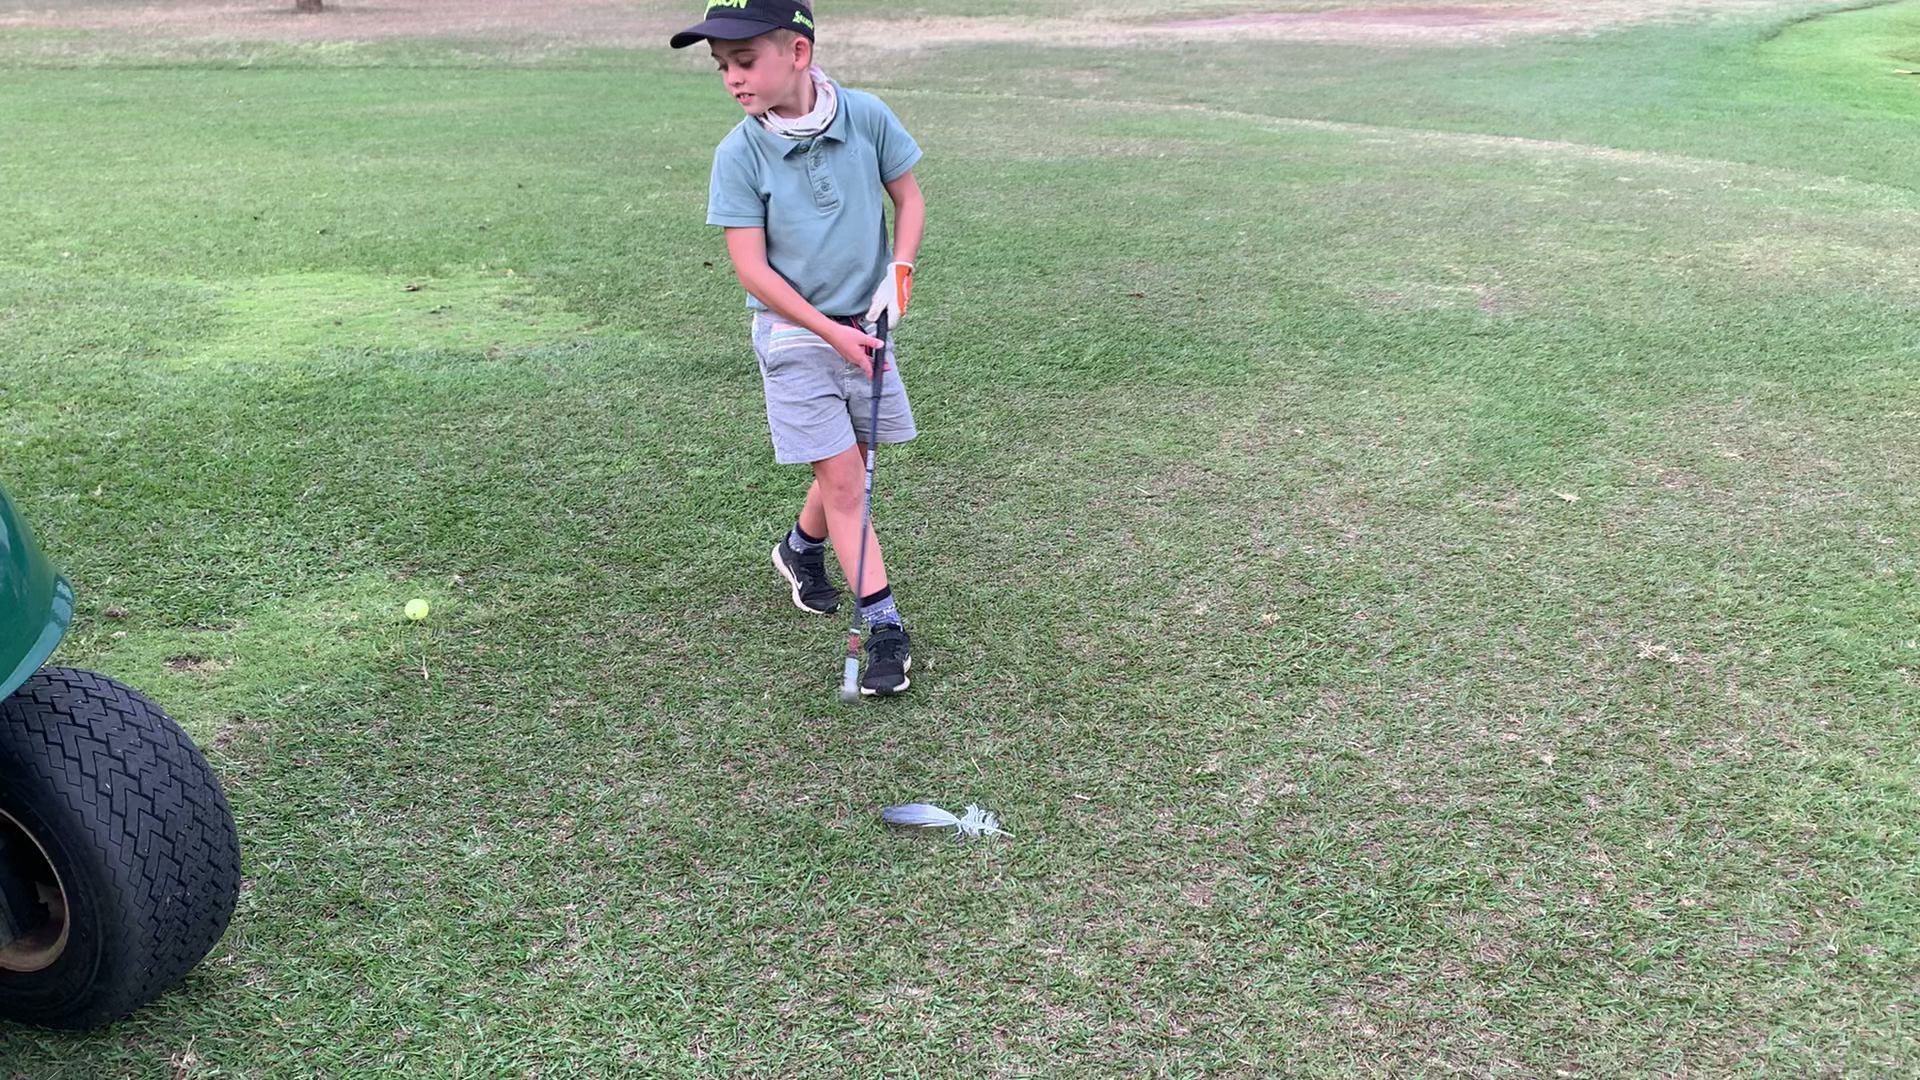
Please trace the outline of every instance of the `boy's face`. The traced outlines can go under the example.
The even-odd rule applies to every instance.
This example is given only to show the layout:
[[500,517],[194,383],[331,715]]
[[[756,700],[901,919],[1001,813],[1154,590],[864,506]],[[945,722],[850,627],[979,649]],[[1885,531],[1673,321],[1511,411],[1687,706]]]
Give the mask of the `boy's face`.
[[803,112],[804,89],[808,84],[809,50],[803,46],[805,38],[796,38],[791,45],[783,47],[771,33],[743,41],[710,41],[711,50],[726,87],[750,116],[760,116],[774,108],[784,115],[796,115]]

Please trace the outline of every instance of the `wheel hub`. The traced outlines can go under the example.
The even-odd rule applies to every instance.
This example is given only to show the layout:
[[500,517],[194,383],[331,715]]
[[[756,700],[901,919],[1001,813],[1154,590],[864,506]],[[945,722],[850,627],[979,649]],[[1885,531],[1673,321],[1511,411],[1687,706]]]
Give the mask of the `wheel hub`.
[[27,973],[43,970],[55,963],[65,950],[69,937],[68,904],[64,888],[43,846],[17,819],[0,809],[0,908],[0,962],[0,971]]

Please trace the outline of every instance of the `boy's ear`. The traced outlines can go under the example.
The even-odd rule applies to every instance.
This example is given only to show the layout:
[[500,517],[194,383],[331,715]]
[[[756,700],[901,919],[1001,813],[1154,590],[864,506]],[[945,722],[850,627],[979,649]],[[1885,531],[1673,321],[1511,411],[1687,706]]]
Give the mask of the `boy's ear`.
[[811,66],[813,42],[803,36],[796,34],[794,38],[794,51],[797,66],[804,68]]

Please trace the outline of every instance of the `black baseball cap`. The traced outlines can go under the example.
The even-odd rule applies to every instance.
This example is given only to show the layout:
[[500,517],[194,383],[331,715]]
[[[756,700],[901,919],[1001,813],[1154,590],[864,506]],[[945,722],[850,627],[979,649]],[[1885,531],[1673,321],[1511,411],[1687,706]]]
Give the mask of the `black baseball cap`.
[[814,21],[809,6],[799,0],[707,0],[706,20],[673,36],[669,41],[672,48],[683,48],[703,40],[745,40],[779,29],[791,30],[813,40],[815,36]]

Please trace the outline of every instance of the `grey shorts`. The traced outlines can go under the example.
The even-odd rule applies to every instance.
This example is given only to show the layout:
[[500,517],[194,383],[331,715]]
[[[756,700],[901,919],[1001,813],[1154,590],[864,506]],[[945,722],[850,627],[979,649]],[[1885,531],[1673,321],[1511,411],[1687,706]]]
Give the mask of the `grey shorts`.
[[[757,312],[752,319],[752,342],[763,379],[767,415],[776,461],[783,464],[811,463],[832,457],[857,444],[870,442],[871,384],[866,375],[839,355],[833,347],[807,329],[768,312]],[[884,373],[877,434],[881,444],[903,443],[914,438],[917,433],[891,339],[886,350],[892,368]]]

